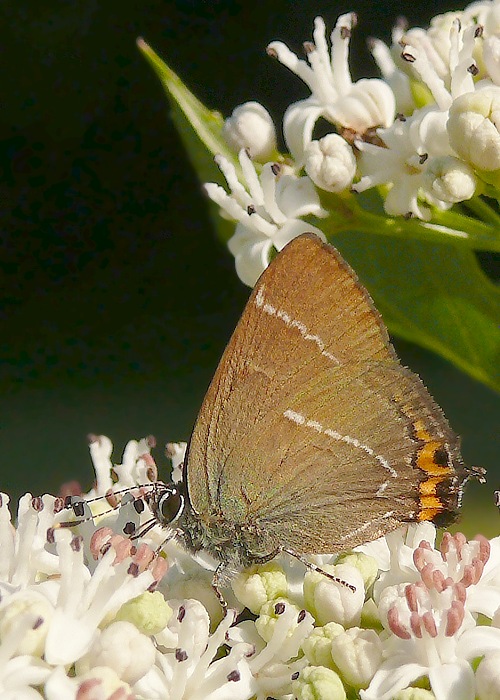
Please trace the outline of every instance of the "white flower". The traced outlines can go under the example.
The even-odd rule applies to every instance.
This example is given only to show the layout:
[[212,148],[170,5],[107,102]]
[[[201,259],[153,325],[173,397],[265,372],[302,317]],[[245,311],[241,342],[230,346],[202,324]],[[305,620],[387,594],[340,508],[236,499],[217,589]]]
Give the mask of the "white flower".
[[390,188],[384,202],[384,209],[390,215],[415,216],[422,219],[427,219],[431,216],[428,207],[424,206],[421,200],[426,182],[424,178],[429,158],[430,149],[437,136],[441,136],[441,144],[446,147],[448,143],[445,127],[446,113],[441,116],[434,111],[424,110],[414,113],[409,119],[399,118],[390,129],[380,129],[378,134],[385,147],[363,142],[357,144],[361,152],[359,167],[362,176],[359,182],[353,185],[353,190],[360,192],[382,184],[388,184]]
[[[473,77],[476,67],[473,54],[477,33],[474,25],[463,29],[457,19],[447,23],[449,38],[445,45],[449,62],[444,66],[432,43],[417,31],[416,35],[409,32],[404,35],[403,55],[432,95],[436,104],[413,112],[409,118],[399,118],[389,129],[379,129],[377,134],[385,146],[362,142],[356,143],[362,152],[359,164],[361,180],[352,188],[359,193],[382,183],[390,186],[384,202],[385,211],[391,215],[411,215],[425,220],[430,218],[431,213],[424,201],[443,209],[449,208],[453,203],[467,199],[474,195],[476,184],[475,175],[469,167],[456,159],[456,154],[463,156],[463,149],[473,149],[472,142],[474,135],[470,134],[470,146],[463,145],[458,149],[455,142],[463,138],[463,125],[451,115],[456,113],[463,101],[471,99],[475,89]],[[453,129],[457,136],[452,138]]]
[[0,550],[3,554],[0,558],[0,592],[4,593],[23,589],[33,583],[40,577],[40,573],[50,576],[58,573],[58,557],[46,549],[47,529],[52,526],[56,513],[63,508],[63,501],[48,495],[41,497],[33,497],[29,494],[24,495],[19,501],[17,517],[17,527],[12,526],[9,508],[9,497],[5,494],[0,494]]
[[156,465],[151,455],[151,449],[155,446],[156,442],[152,436],[138,440],[130,440],[125,447],[121,464],[113,464],[111,458],[113,447],[111,440],[105,436],[89,435],[89,442],[90,454],[96,474],[96,487],[86,494],[86,499],[104,496],[111,488],[115,492],[121,489],[128,488],[138,485],[156,481],[158,477]]
[[[401,562],[395,572],[396,577],[413,583],[388,584],[394,572],[387,573],[375,585],[374,596],[379,602],[379,615],[389,635],[384,645],[385,660],[375,675],[367,691],[361,693],[363,700],[387,700],[421,676],[427,676],[437,700],[474,700],[474,677],[470,662],[474,658],[500,648],[500,630],[486,626],[476,626],[475,617],[477,611],[492,616],[499,603],[500,590],[497,584],[500,567],[500,544],[495,539],[490,543],[483,538],[468,542],[463,535],[445,533],[439,550],[435,550],[430,543],[424,540],[417,545],[416,537],[426,525],[412,527],[407,543],[396,533],[385,539],[392,544],[391,562],[401,553]],[[374,553],[375,549],[369,545],[362,550]]]
[[293,104],[287,109],[284,119],[284,134],[287,145],[297,163],[302,163],[305,148],[311,140],[315,122],[321,117],[341,128],[360,134],[379,126],[389,126],[394,119],[395,101],[391,88],[383,81],[378,79],[362,79],[356,83],[352,82],[348,65],[348,48],[351,32],[356,22],[356,16],[351,13],[340,16],[331,37],[331,57],[327,45],[325,23],[321,17],[315,18],[314,44],[306,44],[308,62],[301,60],[281,42],[275,41],[268,45],[268,52],[300,77],[308,86],[312,93],[310,97]]
[[318,141],[310,141],[305,150],[305,169],[310,178],[319,188],[332,192],[340,192],[350,187],[356,172],[356,160],[351,146],[339,134],[329,134]]
[[54,534],[60,565],[61,578],[54,604],[55,608],[46,639],[45,658],[50,664],[59,665],[71,664],[88,653],[98,636],[98,627],[106,617],[115,615],[122,605],[146,591],[155,583],[154,567],[156,566],[151,550],[145,545],[141,545],[132,557],[129,547],[120,552],[119,544],[108,542],[105,547],[105,553],[100,560],[92,576],[83,559],[83,548],[79,537],[73,537],[68,530],[56,530]]
[[199,601],[189,600],[172,605],[174,613],[168,625],[172,635],[173,648],[157,651],[156,665],[134,685],[134,692],[151,700],[229,700],[248,700],[255,692],[255,682],[249,670],[247,656],[253,649],[248,643],[235,643],[229,654],[214,661],[219,648],[226,642],[226,635],[235,616],[229,612],[211,636],[209,630],[209,616]]
[[396,110],[398,113],[408,115],[412,113],[415,108],[415,101],[412,93],[410,80],[407,74],[397,66],[389,48],[384,42],[376,38],[369,40],[369,47],[375,61],[384,79],[391,88],[395,98],[396,104]]
[[251,158],[258,162],[264,163],[274,156],[276,149],[276,135],[273,121],[269,113],[259,102],[247,102],[234,109],[232,115],[225,120],[222,133],[229,146],[237,153],[242,149],[247,150]]
[[246,621],[231,629],[230,639],[236,641],[243,639],[252,645],[254,652],[249,659],[249,666],[257,684],[257,700],[266,700],[268,696],[279,697],[292,693],[292,682],[307,664],[306,658],[299,653],[302,646],[313,630],[313,618],[305,609],[301,610],[283,600],[279,600],[265,604],[256,623]]
[[322,217],[326,215],[319,202],[318,196],[310,179],[306,177],[299,178],[285,170],[275,163],[266,163],[259,177],[247,153],[241,150],[239,157],[241,166],[248,190],[238,180],[235,168],[224,157],[218,157],[216,161],[225,177],[231,192],[230,196],[222,187],[212,183],[205,184],[205,189],[209,197],[231,218],[238,222],[235,233],[228,243],[229,249],[235,258],[237,274],[244,283],[253,286],[270,261],[273,250],[280,250],[290,241],[305,232],[314,232],[325,241],[324,236],[320,230],[300,218],[309,215]]

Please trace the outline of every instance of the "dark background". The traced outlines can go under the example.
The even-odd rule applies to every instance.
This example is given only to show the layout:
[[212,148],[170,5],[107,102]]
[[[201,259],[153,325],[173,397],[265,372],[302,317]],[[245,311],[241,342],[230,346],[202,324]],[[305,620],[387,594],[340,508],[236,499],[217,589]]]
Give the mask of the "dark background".
[[[355,9],[360,19],[352,44],[353,74],[358,77],[377,74],[363,43],[370,34],[389,41],[392,21],[403,11],[413,25],[426,26],[432,14],[422,3],[370,2],[267,2],[81,2],[2,2],[0,6],[2,61],[0,210],[2,239],[0,286],[0,389],[1,489],[13,493],[55,491],[62,482],[76,477],[89,487],[92,476],[86,445],[87,432],[105,433],[114,440],[116,462],[127,439],[153,433],[159,441],[187,439],[206,387],[249,293],[236,277],[231,256],[213,237],[199,184],[172,125],[161,86],[134,45],[141,35],[164,57],[203,101],[227,115],[236,104],[254,98],[268,106],[278,121],[288,103],[308,94],[301,81],[265,55],[266,44],[280,38],[296,51],[311,37],[313,16],[322,13],[331,29],[339,13]],[[462,437],[466,460],[490,468],[490,483],[481,489],[490,535],[498,531],[498,515],[492,505],[491,490],[500,485],[497,463],[499,404],[493,393],[431,354],[405,343],[396,343],[405,363],[420,373]],[[442,2],[439,10],[455,9],[452,4]],[[475,513],[473,488],[468,507]],[[159,448],[156,454],[159,464],[166,464]]]

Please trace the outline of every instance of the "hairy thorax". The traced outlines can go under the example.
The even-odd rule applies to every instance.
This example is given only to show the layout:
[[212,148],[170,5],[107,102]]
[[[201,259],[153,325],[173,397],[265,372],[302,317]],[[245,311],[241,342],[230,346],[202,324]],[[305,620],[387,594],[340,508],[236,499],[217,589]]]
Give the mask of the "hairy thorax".
[[280,550],[279,544],[273,540],[260,529],[258,525],[253,523],[243,524],[231,523],[220,517],[198,516],[189,505],[184,511],[178,523],[181,541],[187,549],[195,553],[201,550],[207,551],[220,562],[223,568],[229,571],[237,572],[256,563],[263,563],[273,558]]

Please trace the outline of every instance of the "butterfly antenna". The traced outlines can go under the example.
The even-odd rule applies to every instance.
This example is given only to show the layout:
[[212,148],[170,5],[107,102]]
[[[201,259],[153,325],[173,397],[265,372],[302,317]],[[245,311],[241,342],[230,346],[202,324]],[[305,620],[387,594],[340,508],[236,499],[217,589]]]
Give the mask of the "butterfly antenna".
[[[105,495],[87,499],[72,501],[70,500],[75,497],[70,496],[65,499],[64,509],[73,511],[77,519],[72,521],[65,521],[54,524],[54,529],[76,527],[86,522],[93,521],[95,517],[101,517],[106,516],[118,510],[122,505],[122,501],[115,498],[118,495],[130,493],[137,489],[141,489],[154,486],[151,482],[149,485],[143,484],[138,485],[121,489],[117,491],[108,490]],[[94,515],[92,514],[85,516],[85,505],[102,500],[106,499],[110,506],[107,510],[103,511]],[[134,502],[139,502],[144,503],[142,496],[134,499]]]
[[286,548],[282,548],[281,550],[299,561],[310,570],[319,573],[323,575],[330,580],[336,583],[340,584],[354,592],[357,590],[355,586],[336,576],[329,573],[320,567],[310,562],[303,556],[292,550]]
[[[153,527],[158,524],[157,518],[152,518],[143,523],[142,525],[136,533],[132,534],[129,538],[131,541],[136,540],[142,537],[148,533]],[[163,546],[163,542],[161,546]]]

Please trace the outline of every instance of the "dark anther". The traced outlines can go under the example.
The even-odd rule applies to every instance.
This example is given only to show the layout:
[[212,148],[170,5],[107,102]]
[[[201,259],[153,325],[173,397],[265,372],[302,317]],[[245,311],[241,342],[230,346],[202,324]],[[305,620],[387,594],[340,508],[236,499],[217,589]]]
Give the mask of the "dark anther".
[[406,117],[405,115],[401,113],[397,113],[396,115],[396,119],[401,122],[405,122],[406,121]]
[[134,500],[133,505],[134,508],[138,514],[141,514],[144,510],[145,508],[144,501],[140,498]]
[[230,681],[235,682],[239,681],[241,677],[239,672],[236,670],[233,671],[227,675],[227,680]]
[[38,497],[33,497],[31,503],[33,509],[38,512],[42,511],[44,506],[42,499],[40,496],[36,496]]
[[32,629],[35,630],[39,628],[43,623],[44,621],[43,617],[38,617],[34,624]]
[[429,156],[428,153],[424,153],[419,155],[419,162],[421,165],[425,163]]
[[316,46],[313,42],[307,41],[303,43],[303,48],[306,55],[311,53],[315,51],[316,50]]
[[472,65],[468,66],[467,70],[472,76],[476,76],[479,72],[479,70],[476,64],[470,64]]
[[302,622],[305,618],[306,616],[306,612],[303,608],[299,613],[297,619],[298,623]]
[[72,507],[72,497],[70,496],[66,496],[64,499],[64,508],[68,509]]
[[134,533],[136,529],[135,523],[128,521],[123,528],[123,530],[124,534],[129,535],[135,534]]
[[175,651],[175,657],[178,662],[182,662],[187,660],[188,656],[186,651],[178,648]]
[[340,32],[341,39],[345,40],[351,38],[351,29],[347,27],[341,27]]
[[84,504],[81,500],[72,504],[73,511],[76,517],[83,517],[84,515]]
[[132,577],[137,577],[139,573],[139,568],[137,564],[133,562],[132,562],[129,567],[127,572],[128,574],[134,576]]
[[299,672],[296,672],[292,674],[291,679],[292,680],[296,680],[299,676]]
[[65,499],[62,498],[57,496],[54,502],[53,509],[54,514],[58,513],[59,512],[65,508]]
[[484,27],[482,25],[478,25],[475,30],[474,37],[477,38],[482,37],[484,31]]
[[47,538],[47,543],[52,544],[55,542],[54,532],[54,528],[51,527],[47,529],[46,540]]
[[99,550],[102,556],[103,556],[108,552],[111,547],[112,546],[110,542],[106,542]]
[[267,47],[266,52],[269,57],[277,59],[278,55],[275,49]]
[[407,62],[412,63],[416,61],[416,57],[410,53],[403,51],[401,54],[402,59],[406,61]]
[[276,603],[274,607],[274,611],[276,615],[280,615],[284,613],[286,607],[284,603],[282,602],[278,602],[280,603]]
[[81,536],[75,536],[71,541],[70,545],[73,551],[78,552],[81,550],[83,539]]
[[253,214],[254,214],[256,210],[254,205],[248,205],[247,208],[247,214],[251,216]]
[[177,617],[178,622],[182,622],[185,616],[186,612],[185,608],[184,606],[180,606]]
[[280,174],[281,170],[281,168],[279,164],[277,163],[273,163],[271,167],[271,170],[274,175],[277,176]]

